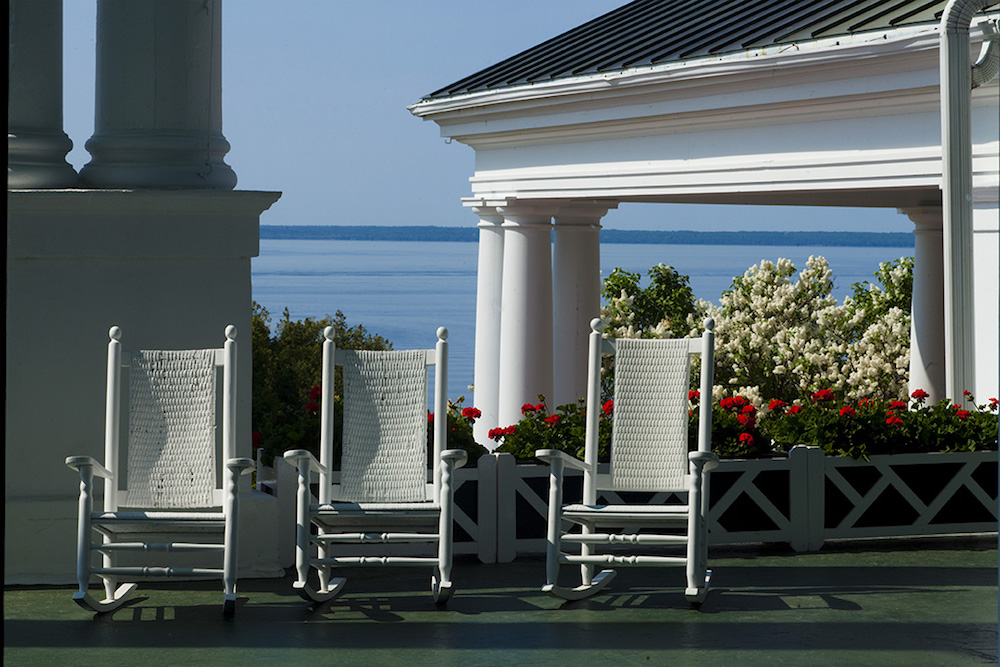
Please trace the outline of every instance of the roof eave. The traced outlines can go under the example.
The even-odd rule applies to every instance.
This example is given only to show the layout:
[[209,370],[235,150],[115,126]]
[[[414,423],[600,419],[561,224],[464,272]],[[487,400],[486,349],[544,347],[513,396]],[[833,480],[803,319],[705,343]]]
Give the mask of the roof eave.
[[[532,107],[566,103],[568,97],[584,98],[619,94],[620,90],[686,82],[702,78],[736,75],[752,76],[757,73],[779,69],[818,67],[828,63],[846,60],[862,60],[898,52],[937,49],[939,28],[936,23],[785,44],[648,66],[465,93],[444,98],[424,99],[408,107],[410,112],[421,118],[432,120],[463,112],[484,112],[501,107],[520,106]],[[982,29],[975,26],[972,33],[973,40],[981,36]]]

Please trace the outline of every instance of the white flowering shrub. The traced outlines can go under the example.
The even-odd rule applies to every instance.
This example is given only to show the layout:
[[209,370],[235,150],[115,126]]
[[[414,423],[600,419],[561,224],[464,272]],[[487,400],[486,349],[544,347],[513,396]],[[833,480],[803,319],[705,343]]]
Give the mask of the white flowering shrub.
[[[794,282],[795,267],[789,260],[763,261],[735,279],[731,288],[722,294],[719,305],[701,304],[701,309],[716,319],[716,380],[723,389],[749,397],[757,406],[766,410],[763,399],[795,400],[821,389],[831,389],[848,398],[873,398],[888,400],[906,397],[908,379],[912,258],[881,264],[876,276],[882,284],[859,283],[854,286],[854,294],[839,305],[832,296],[832,273],[825,258],[811,256]],[[691,335],[698,335],[700,317],[690,317]]]
[[701,335],[704,318],[708,315],[716,320],[716,358],[714,399],[737,394],[745,397],[765,414],[770,399],[795,401],[822,389],[834,390],[846,398],[890,400],[907,397],[913,258],[883,263],[875,274],[881,284],[861,283],[853,285],[853,293],[840,305],[832,295],[833,273],[824,257],[810,257],[800,273],[789,259],[764,260],[734,280],[717,305],[693,298],[686,278],[661,264],[649,272],[654,283],[644,291],[638,284],[639,275],[617,270],[605,281],[603,318],[608,322],[607,335],[614,337],[669,337]]

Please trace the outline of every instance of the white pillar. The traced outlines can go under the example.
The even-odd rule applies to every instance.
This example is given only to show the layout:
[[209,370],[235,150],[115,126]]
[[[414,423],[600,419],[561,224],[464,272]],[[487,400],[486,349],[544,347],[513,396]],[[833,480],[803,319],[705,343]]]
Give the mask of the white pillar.
[[910,394],[919,388],[929,393],[928,404],[934,404],[946,396],[945,374],[944,291],[943,245],[942,226],[943,211],[941,207],[930,206],[903,210],[915,224],[914,268],[911,313],[911,327],[909,385]]
[[540,394],[551,400],[552,394],[552,291],[551,264],[551,217],[554,211],[543,206],[518,205],[497,209],[504,217],[503,230],[504,234],[498,417],[500,426],[516,423],[521,417],[520,407],[527,402],[536,403]]
[[970,55],[969,29],[974,13],[990,5],[990,0],[949,0],[941,19],[940,72],[944,262],[944,305],[947,397],[961,404],[964,390],[974,390],[976,369],[975,342],[975,301],[973,277],[971,102],[973,82]]
[[8,118],[8,189],[63,188],[73,187],[77,181],[77,172],[64,160],[73,144],[63,130],[62,0],[9,0]]
[[1000,287],[997,280],[1000,264],[1000,212],[997,200],[997,187],[984,188],[982,193],[974,191],[973,205],[975,286],[976,344],[976,385],[972,389],[978,403],[985,404],[989,398],[1000,396],[1000,345],[997,341],[1000,336]]
[[552,407],[573,402],[586,396],[588,338],[590,331],[590,321],[600,315],[600,290],[601,292],[599,222],[613,204],[606,202],[575,202],[559,209],[555,217],[553,249],[553,387]]
[[168,2],[135,2],[128,0],[99,0],[97,15],[97,54],[95,135],[85,144],[93,159],[80,171],[81,183],[93,188],[193,188],[234,189],[237,175],[222,159],[230,147],[222,133],[221,74],[221,0],[172,0]]
[[502,424],[498,420],[501,324],[502,282],[504,249],[502,224],[504,219],[494,208],[478,207],[472,209],[480,217],[478,257],[473,405],[483,413],[474,425],[474,436],[477,442],[491,449],[497,444],[488,437],[489,430]]

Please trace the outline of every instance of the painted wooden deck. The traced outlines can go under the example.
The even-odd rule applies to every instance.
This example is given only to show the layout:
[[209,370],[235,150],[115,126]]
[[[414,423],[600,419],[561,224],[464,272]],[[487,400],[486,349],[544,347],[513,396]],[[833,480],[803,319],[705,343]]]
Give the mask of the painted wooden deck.
[[360,665],[642,664],[719,665],[997,665],[997,536],[948,539],[934,538],[833,543],[819,553],[796,554],[785,547],[713,547],[710,554],[714,588],[700,612],[690,609],[683,598],[680,570],[621,569],[609,592],[588,601],[565,604],[539,593],[545,563],[529,559],[494,566],[459,560],[454,573],[458,592],[446,609],[435,608],[429,592],[429,574],[422,570],[352,569],[346,595],[329,605],[312,608],[293,593],[290,579],[240,581],[236,618],[223,619],[219,584],[175,582],[141,585],[138,601],[106,617],[94,617],[72,603],[71,590],[61,587],[7,588],[4,595],[4,663],[9,665],[106,664],[113,660],[133,665],[323,664]]

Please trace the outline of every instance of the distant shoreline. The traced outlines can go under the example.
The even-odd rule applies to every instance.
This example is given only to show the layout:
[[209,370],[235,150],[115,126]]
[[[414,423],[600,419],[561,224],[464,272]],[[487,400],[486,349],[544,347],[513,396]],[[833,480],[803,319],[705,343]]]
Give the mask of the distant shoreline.
[[[686,245],[818,246],[859,247],[913,247],[914,234],[897,232],[853,232],[839,231],[831,232],[817,231],[813,232],[753,231],[726,232],[614,230],[605,228],[600,234],[602,243]],[[259,239],[264,240],[335,240],[413,242],[477,242],[480,235],[477,227],[405,226],[299,226],[261,225]]]

